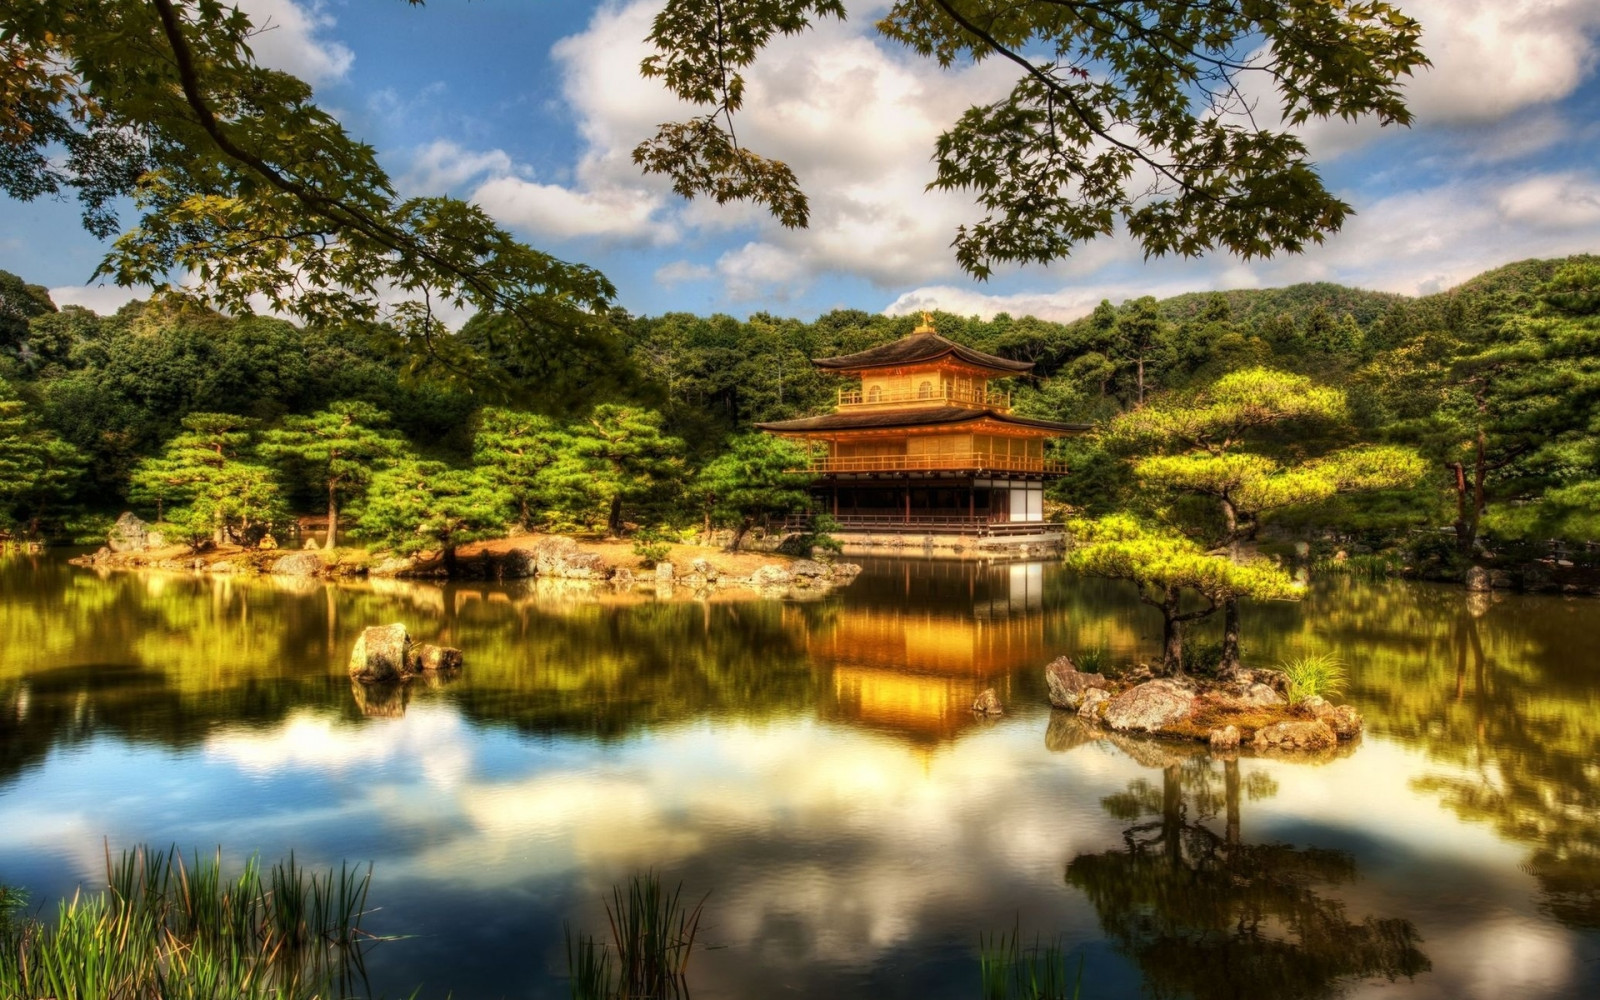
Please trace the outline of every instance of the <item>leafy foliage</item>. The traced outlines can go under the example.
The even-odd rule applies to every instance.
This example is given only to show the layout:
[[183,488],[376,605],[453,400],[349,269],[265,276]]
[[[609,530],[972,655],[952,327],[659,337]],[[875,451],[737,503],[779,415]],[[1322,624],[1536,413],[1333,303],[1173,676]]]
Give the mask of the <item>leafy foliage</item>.
[[288,519],[275,471],[252,460],[256,421],[226,413],[192,413],[182,420],[183,432],[169,441],[160,458],[145,459],[134,471],[133,480],[140,495],[177,506],[168,510],[168,519],[191,547],[209,541],[228,541],[252,547],[274,526]]
[[401,454],[403,442],[385,428],[389,416],[366,402],[342,401],[311,415],[286,417],[282,427],[265,434],[261,454],[298,466],[314,485],[327,492],[327,545],[332,548],[337,538],[339,508],[343,498],[367,485],[376,469]]
[[607,532],[615,537],[623,532],[625,505],[638,502],[673,484],[682,465],[683,442],[664,433],[661,414],[646,409],[607,403],[598,406],[569,429],[550,474],[558,492],[555,503],[582,519],[591,519],[603,510]]
[[[310,86],[288,74],[256,65],[249,44],[258,27],[238,8],[206,0],[98,0],[68,5],[42,0],[10,3],[0,24],[0,46],[7,68],[7,96],[1,118],[8,141],[0,165],[0,190],[23,200],[75,191],[89,232],[106,238],[122,230],[95,275],[170,291],[169,276],[188,273],[199,279],[199,294],[230,311],[248,313],[256,296],[278,310],[321,322],[376,319],[380,293],[398,289],[407,299],[394,313],[410,347],[459,374],[473,370],[478,360],[459,339],[444,338],[433,312],[436,305],[464,305],[513,315],[531,342],[593,327],[615,292],[601,274],[518,243],[476,206],[446,197],[398,198],[372,147],[351,138],[337,119],[315,104]],[[135,199],[138,223],[124,228],[116,213],[125,198]]]
[[735,532],[730,548],[737,550],[744,536],[759,520],[803,510],[811,501],[806,489],[812,477],[793,471],[804,466],[805,455],[793,442],[757,433],[737,436],[729,441],[728,450],[704,466],[690,489],[703,507],[706,523],[733,524]]
[[363,536],[404,556],[438,550],[447,566],[454,565],[457,546],[502,534],[510,518],[512,499],[504,489],[476,469],[452,468],[444,463],[404,456],[374,475],[357,525]]
[[[1053,4],[997,5],[970,0],[902,1],[890,5],[877,24],[880,33],[942,66],[998,58],[1017,64],[1019,77],[1007,97],[970,108],[937,140],[935,188],[972,191],[986,217],[956,230],[956,258],[969,273],[984,279],[999,262],[1048,262],[1068,255],[1078,244],[1125,226],[1150,255],[1197,255],[1218,246],[1246,257],[1298,251],[1340,228],[1350,209],[1326,190],[1295,130],[1314,119],[1373,117],[1382,124],[1409,123],[1402,80],[1427,63],[1419,47],[1421,27],[1391,4],[1369,0],[1288,0],[1243,6],[1190,2],[1068,0]],[[686,122],[665,124],[633,154],[648,171],[667,175],[680,195],[762,202],[785,226],[805,225],[808,206],[790,169],[739,146],[733,123],[745,96],[743,72],[775,37],[800,33],[817,20],[846,16],[841,0],[767,0],[738,4],[668,0],[649,36],[657,49],[641,70],[705,113]],[[1266,84],[1281,125],[1263,126],[1241,81],[1251,76]]]
[[1346,675],[1343,663],[1336,656],[1326,653],[1304,655],[1281,663],[1278,668],[1288,680],[1288,697],[1291,704],[1298,704],[1313,696],[1332,697],[1343,693],[1346,682]]

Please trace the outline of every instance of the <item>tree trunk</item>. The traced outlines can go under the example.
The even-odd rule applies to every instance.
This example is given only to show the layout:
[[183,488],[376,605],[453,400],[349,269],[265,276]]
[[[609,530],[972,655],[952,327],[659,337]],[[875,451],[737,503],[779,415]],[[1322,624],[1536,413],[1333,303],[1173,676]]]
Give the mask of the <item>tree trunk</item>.
[[729,546],[728,551],[733,552],[739,551],[743,539],[754,524],[754,519],[749,517],[745,517],[737,528]]
[[1180,594],[1176,588],[1170,588],[1165,593],[1161,608],[1164,618],[1163,641],[1163,671],[1167,676],[1179,677],[1183,675],[1182,650],[1182,624],[1179,619],[1180,609]]
[[328,508],[327,512],[328,524],[325,548],[332,549],[336,546],[338,514],[336,500],[336,491],[334,486],[330,484],[328,494]]
[[608,533],[611,538],[620,537],[622,530],[622,499],[619,495],[612,498],[608,518]]
[[1470,558],[1475,538],[1475,523],[1468,518],[1467,509],[1468,493],[1464,465],[1457,461],[1449,466],[1454,475],[1454,487],[1457,497],[1457,513],[1453,526],[1455,531],[1458,551],[1463,557]]
[[452,544],[444,544],[442,551],[442,558],[448,579],[453,579],[457,576],[458,562],[456,546]]
[[1181,767],[1175,763],[1163,768],[1162,825],[1162,841],[1166,858],[1175,869],[1182,864],[1182,843],[1183,821]]
[[1218,666],[1219,673],[1224,675],[1240,667],[1240,636],[1241,632],[1238,599],[1231,597],[1223,601],[1224,620],[1221,653]]

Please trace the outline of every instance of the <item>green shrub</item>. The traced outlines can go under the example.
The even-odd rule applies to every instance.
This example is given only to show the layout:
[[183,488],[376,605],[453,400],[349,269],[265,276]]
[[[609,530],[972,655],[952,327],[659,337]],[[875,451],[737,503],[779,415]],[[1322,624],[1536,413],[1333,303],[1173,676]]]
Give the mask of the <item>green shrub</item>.
[[1338,658],[1328,653],[1304,655],[1295,659],[1283,662],[1278,669],[1285,674],[1288,681],[1288,697],[1291,704],[1298,704],[1313,696],[1332,697],[1343,693],[1347,679],[1344,666]]
[[671,543],[658,530],[648,528],[639,530],[634,537],[632,552],[639,557],[644,568],[654,568],[657,564],[666,560],[671,553]]
[[1110,648],[1104,643],[1091,647],[1087,647],[1079,650],[1073,660],[1076,667],[1080,672],[1096,674],[1105,673],[1110,661]]

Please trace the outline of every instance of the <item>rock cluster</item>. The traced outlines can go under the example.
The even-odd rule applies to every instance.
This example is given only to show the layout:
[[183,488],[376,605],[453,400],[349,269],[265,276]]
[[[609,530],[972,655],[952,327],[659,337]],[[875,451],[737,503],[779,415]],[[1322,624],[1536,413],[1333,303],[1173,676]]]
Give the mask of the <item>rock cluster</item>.
[[438,674],[459,672],[463,663],[463,652],[455,648],[413,642],[403,624],[367,627],[358,638],[352,651],[349,668],[351,678],[364,684],[387,684],[400,683],[424,673]]
[[1123,734],[1165,736],[1204,741],[1213,752],[1234,752],[1245,746],[1257,751],[1325,751],[1360,735],[1363,721],[1351,706],[1334,706],[1318,696],[1292,706],[1285,696],[1286,678],[1274,670],[1239,670],[1219,681],[1150,678],[1147,670],[1133,671],[1119,681],[1077,670],[1070,658],[1061,656],[1046,666],[1045,675],[1051,706],[1075,713],[1082,722],[1116,740],[1128,739]]

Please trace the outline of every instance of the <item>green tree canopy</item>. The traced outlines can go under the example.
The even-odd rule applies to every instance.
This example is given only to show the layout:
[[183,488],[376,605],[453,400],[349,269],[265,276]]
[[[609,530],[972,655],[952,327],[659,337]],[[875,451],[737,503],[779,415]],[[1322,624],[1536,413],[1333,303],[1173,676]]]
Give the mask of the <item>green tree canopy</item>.
[[341,401],[311,415],[286,417],[282,427],[265,433],[260,453],[298,467],[318,489],[326,490],[328,523],[326,543],[331,549],[336,543],[341,499],[364,486],[381,466],[401,453],[405,443],[386,427],[390,417],[370,404],[358,401]]
[[50,511],[69,501],[83,470],[83,458],[77,450],[49,431],[39,427],[23,402],[16,398],[9,384],[0,379],[0,513],[6,530],[20,529],[30,535],[38,535],[41,521]]
[[515,509],[518,525],[525,529],[532,526],[540,510],[553,500],[552,468],[564,445],[569,444],[564,429],[551,417],[506,408],[486,407],[480,412],[473,447],[474,462],[484,478],[509,496]]
[[673,485],[682,468],[683,442],[664,433],[662,416],[657,412],[633,406],[605,403],[571,426],[550,475],[558,491],[557,505],[584,522],[603,509],[608,533],[615,537],[623,532],[625,505],[636,502]]
[[[1339,229],[1351,208],[1326,190],[1296,130],[1312,120],[1373,118],[1383,124],[1410,122],[1401,87],[1411,72],[1425,65],[1418,23],[1382,0],[1288,0],[1244,5],[1181,0],[1070,0],[1037,4],[1000,4],[977,0],[897,0],[876,22],[880,33],[943,66],[998,58],[1017,64],[1018,79],[1008,96],[969,108],[937,141],[935,188],[972,191],[985,217],[956,231],[956,258],[973,276],[986,277],[998,261],[1047,262],[1067,255],[1080,243],[1125,226],[1150,255],[1197,255],[1218,246],[1246,257],[1300,250]],[[801,33],[817,19],[846,17],[843,0],[765,0],[734,5],[696,0],[668,0],[649,36],[658,49],[641,67],[701,112],[687,121],[666,124],[633,152],[636,163],[670,178],[680,195],[760,201],[786,226],[806,225],[809,204],[789,167],[740,145],[732,124],[746,97],[743,73],[774,37]],[[1252,94],[1263,93],[1276,119],[1259,119]]]
[[458,546],[502,534],[509,519],[512,501],[505,491],[476,469],[453,468],[443,463],[405,456],[373,476],[357,524],[362,535],[402,555],[438,550],[446,567],[454,570]]
[[812,479],[809,475],[792,471],[805,466],[805,452],[792,442],[761,433],[738,435],[729,442],[727,450],[707,464],[694,479],[691,491],[701,506],[707,527],[714,521],[733,525],[735,530],[730,549],[737,550],[746,534],[760,519],[804,509],[811,500],[806,488]]
[[145,459],[132,472],[136,495],[164,504],[177,504],[167,517],[189,545],[227,541],[249,546],[257,543],[274,526],[288,519],[281,489],[273,469],[252,460],[256,420],[225,413],[192,413],[182,420],[183,431],[169,441],[161,456]]
[[[1138,600],[1163,614],[1163,670],[1171,675],[1183,674],[1182,633],[1185,624],[1211,615],[1226,602],[1245,597],[1261,600],[1297,600],[1304,589],[1276,564],[1264,559],[1239,560],[1208,552],[1193,540],[1170,531],[1144,527],[1128,515],[1112,515],[1097,519],[1077,519],[1067,525],[1073,542],[1066,556],[1066,565],[1089,576],[1131,581],[1137,587]],[[1205,605],[1185,610],[1185,595],[1197,596]]]

